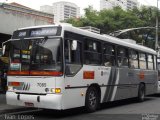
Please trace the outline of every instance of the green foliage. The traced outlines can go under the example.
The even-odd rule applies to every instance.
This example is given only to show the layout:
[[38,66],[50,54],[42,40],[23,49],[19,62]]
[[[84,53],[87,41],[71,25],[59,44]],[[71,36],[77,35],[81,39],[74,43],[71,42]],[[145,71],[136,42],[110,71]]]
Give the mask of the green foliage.
[[146,6],[143,6],[139,9],[135,8],[131,11],[128,11],[134,16],[136,16],[143,21],[143,26],[155,26],[156,24],[155,20],[156,22],[156,18],[157,8],[156,7],[148,6],[150,7]]
[[102,33],[109,33],[117,30],[131,28],[149,26],[155,26],[156,16],[157,11],[156,7],[144,6],[138,9],[139,8],[135,8],[131,10],[126,11],[120,8],[121,7],[116,7],[112,9],[107,10],[103,10],[99,12],[95,10],[90,6],[88,8],[84,9],[85,13],[86,14],[82,17],[78,18],[71,18],[65,21],[65,22],[70,23],[74,26],[79,27],[86,26],[90,26],[100,28]]

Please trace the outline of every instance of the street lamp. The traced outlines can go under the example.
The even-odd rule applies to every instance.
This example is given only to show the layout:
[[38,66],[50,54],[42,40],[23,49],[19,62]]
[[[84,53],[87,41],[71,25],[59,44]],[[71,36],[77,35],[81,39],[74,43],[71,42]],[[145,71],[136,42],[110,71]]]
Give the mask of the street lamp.
[[158,43],[158,26],[159,28],[158,19],[158,15],[159,11],[158,6],[158,0],[157,1],[157,9],[156,22],[156,35],[155,46],[155,50],[157,50],[159,46]]

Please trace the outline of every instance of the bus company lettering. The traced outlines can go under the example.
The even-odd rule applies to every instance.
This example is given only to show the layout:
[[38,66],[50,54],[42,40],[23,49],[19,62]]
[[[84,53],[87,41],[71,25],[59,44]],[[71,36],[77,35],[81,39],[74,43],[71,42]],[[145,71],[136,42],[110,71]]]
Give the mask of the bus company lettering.
[[83,74],[83,79],[94,79],[95,73],[94,75],[94,71],[84,71]]
[[110,68],[103,67],[99,67],[98,70],[109,70]]

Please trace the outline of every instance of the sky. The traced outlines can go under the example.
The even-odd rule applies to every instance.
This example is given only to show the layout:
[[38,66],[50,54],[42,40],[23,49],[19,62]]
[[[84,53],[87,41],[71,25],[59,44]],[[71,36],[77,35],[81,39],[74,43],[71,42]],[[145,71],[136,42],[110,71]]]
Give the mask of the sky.
[[[60,1],[66,1],[74,3],[80,7],[81,11],[82,14],[84,8],[86,8],[90,5],[93,6],[94,9],[99,10],[100,8],[100,0],[0,0],[0,2],[5,2],[7,3],[16,2],[28,7],[38,10],[40,10],[40,6],[45,5],[52,5],[52,3]],[[141,3],[139,4],[149,5],[156,6],[157,0],[137,0]]]

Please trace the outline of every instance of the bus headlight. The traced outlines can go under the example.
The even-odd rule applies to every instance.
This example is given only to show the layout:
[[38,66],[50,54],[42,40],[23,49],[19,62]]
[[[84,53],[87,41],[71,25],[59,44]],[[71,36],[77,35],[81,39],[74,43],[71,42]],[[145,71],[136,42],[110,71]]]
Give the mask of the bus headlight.
[[45,92],[48,93],[61,93],[61,88],[45,88]]
[[50,93],[55,93],[55,89],[53,88],[52,87],[50,91],[52,92]]

